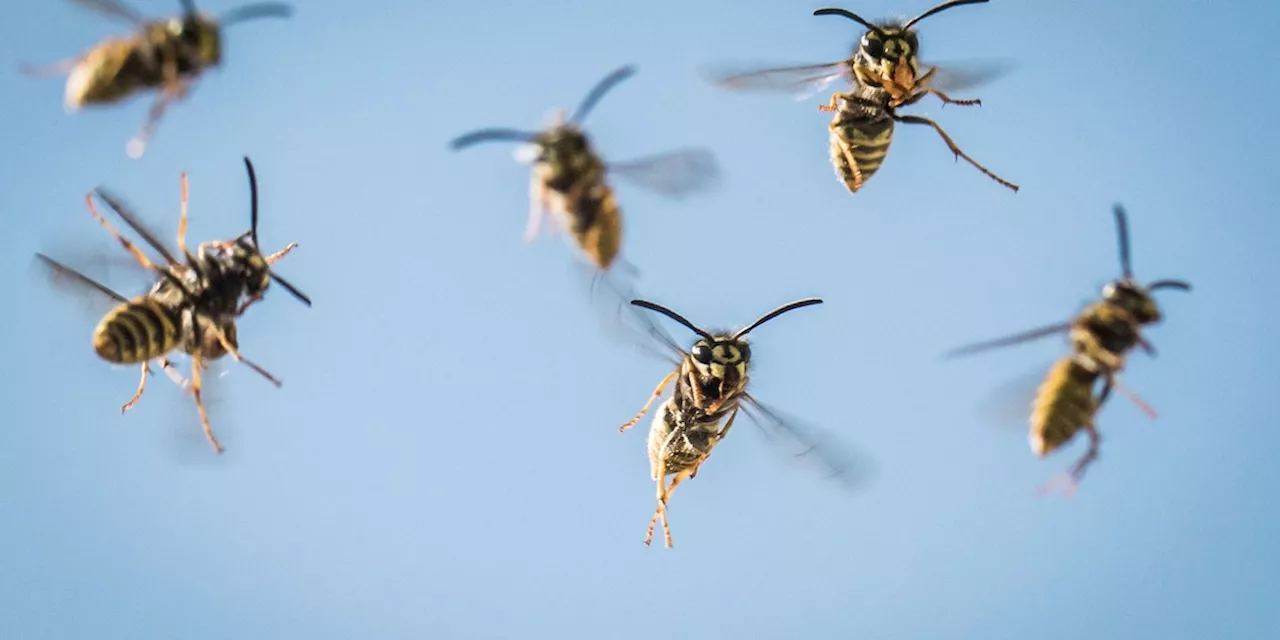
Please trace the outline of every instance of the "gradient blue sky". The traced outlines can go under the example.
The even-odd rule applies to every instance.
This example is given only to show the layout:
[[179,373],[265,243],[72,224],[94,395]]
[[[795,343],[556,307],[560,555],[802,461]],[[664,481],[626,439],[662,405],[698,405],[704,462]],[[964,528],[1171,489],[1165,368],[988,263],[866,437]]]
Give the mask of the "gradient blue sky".
[[[943,109],[930,99],[912,112],[935,116],[967,152],[1024,188],[1015,195],[953,160],[932,131],[902,126],[884,168],[854,197],[837,182],[828,163],[826,115],[782,96],[726,94],[705,84],[697,70],[715,62],[815,63],[843,58],[860,32],[852,22],[809,15],[824,4],[732,0],[507,3],[302,1],[293,20],[243,24],[227,32],[226,63],[167,117],[145,158],[132,162],[123,152],[148,103],[65,115],[60,80],[19,77],[16,63],[58,60],[124,27],[62,2],[19,2],[0,24],[0,123],[4,233],[0,286],[12,302],[0,322],[8,378],[0,393],[0,638],[734,638],[1280,638],[1280,532],[1275,317],[1277,86],[1271,39],[1280,11],[1272,1],[995,2],[931,17],[920,29],[926,59],[1012,58],[1017,70],[978,91],[984,107]],[[573,105],[601,75],[629,61],[640,68],[587,122],[603,155],[619,160],[688,145],[712,146],[726,174],[717,192],[676,204],[618,182],[630,258],[643,269],[642,292],[705,325],[740,325],[781,302],[815,294],[828,301],[756,331],[754,391],[761,399],[832,431],[876,457],[877,482],[853,496],[781,462],[745,422],[671,502],[675,549],[640,544],[654,502],[641,429],[617,433],[665,372],[663,363],[622,348],[598,329],[560,238],[522,245],[528,175],[501,144],[452,155],[446,141],[480,125],[538,127],[552,108]],[[136,369],[106,366],[89,349],[95,314],[31,274],[33,251],[74,259],[83,249],[117,250],[84,211],[84,192],[107,184],[168,234],[176,228],[180,170],[191,172],[191,239],[230,238],[247,226],[246,153],[259,169],[265,246],[301,243],[279,270],[316,300],[309,310],[277,290],[241,323],[242,350],[285,380],[279,390],[228,360],[210,382],[215,425],[228,452],[216,459],[200,437],[189,401],[161,377],[128,416],[117,412],[136,384]],[[981,406],[1011,380],[1039,372],[1065,348],[1061,339],[946,364],[936,356],[955,345],[1066,318],[1118,273],[1110,205],[1128,206],[1139,278],[1186,277],[1196,290],[1160,294],[1167,320],[1147,333],[1160,357],[1135,356],[1125,379],[1162,413],[1154,423],[1120,397],[1102,412],[1103,456],[1074,498],[1038,497],[1035,488],[1071,463],[1084,442],[1041,462],[1029,452],[1023,428],[984,422]],[[869,17],[918,14],[923,1],[842,4]],[[130,295],[145,283],[116,268],[100,276]],[[173,13],[177,3],[133,1],[147,14]],[[205,0],[204,9],[222,13],[235,2]]]

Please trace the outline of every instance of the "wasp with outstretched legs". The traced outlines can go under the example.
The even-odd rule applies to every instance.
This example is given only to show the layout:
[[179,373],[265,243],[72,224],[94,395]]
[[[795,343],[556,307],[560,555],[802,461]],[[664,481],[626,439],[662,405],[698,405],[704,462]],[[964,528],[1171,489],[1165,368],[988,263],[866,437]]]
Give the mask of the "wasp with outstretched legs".
[[294,12],[290,5],[268,2],[245,5],[217,17],[200,13],[192,0],[181,0],[183,12],[178,16],[160,19],[148,19],[119,0],[72,0],[78,5],[129,23],[137,30],[132,35],[108,38],[79,55],[45,66],[23,65],[22,70],[28,76],[67,75],[63,106],[70,113],[89,105],[108,105],[147,90],[160,91],[140,131],[129,142],[125,150],[131,158],[141,157],[160,120],[170,105],[187,97],[195,83],[204,72],[221,64],[223,52],[222,28],[241,22],[266,17],[287,18]]
[[[657,522],[661,519],[666,548],[673,545],[667,514],[667,504],[676,487],[686,479],[694,478],[714,447],[724,440],[742,409],[775,445],[785,440],[799,445],[801,456],[811,454],[831,475],[852,481],[850,461],[830,443],[820,444],[817,432],[781,415],[758,401],[748,391],[748,375],[751,359],[751,348],[746,339],[747,334],[761,325],[789,311],[822,303],[819,298],[808,298],[789,303],[773,310],[738,331],[705,331],[670,309],[646,300],[632,299],[630,305],[660,313],[694,332],[699,338],[689,349],[682,348],[651,320],[632,315],[662,347],[674,369],[663,378],[638,414],[618,429],[624,432],[639,422],[668,386],[675,383],[671,396],[659,405],[654,414],[647,440],[647,448],[652,478],[657,484],[657,506],[648,527],[645,542],[650,545]],[[668,485],[666,478],[675,475]]]
[[[1061,482],[1073,492],[1087,469],[1097,457],[1100,437],[1094,423],[1097,413],[1114,388],[1126,394],[1145,412],[1154,418],[1155,411],[1120,383],[1119,377],[1129,353],[1137,346],[1154,356],[1156,350],[1141,334],[1141,328],[1161,322],[1162,313],[1151,293],[1163,289],[1191,290],[1186,281],[1165,279],[1142,285],[1134,277],[1132,272],[1127,217],[1123,207],[1117,204],[1113,209],[1117,231],[1122,277],[1104,286],[1101,300],[1090,304],[1072,320],[958,348],[948,353],[946,357],[956,357],[1021,343],[1065,332],[1069,338],[1071,353],[1055,363],[1040,386],[1032,403],[1029,438],[1031,449],[1039,457],[1044,457],[1067,443],[1081,430],[1089,436],[1089,449],[1067,472],[1041,488],[1045,490]],[[1102,380],[1102,389],[1095,397],[1094,390],[1097,380]]]
[[605,162],[592,146],[588,136],[581,128],[581,122],[612,88],[635,73],[635,66],[627,65],[612,72],[596,84],[566,120],[563,110],[557,111],[551,125],[539,132],[492,128],[473,131],[454,139],[450,145],[455,152],[481,142],[501,141],[526,143],[516,151],[516,159],[533,165],[530,192],[530,211],[525,233],[526,244],[537,237],[543,215],[549,211],[599,271],[607,271],[617,258],[622,246],[622,214],[607,176],[618,176],[661,195],[673,198],[684,196],[710,185],[719,173],[713,153],[702,148],[688,148],[625,162]]
[[[867,29],[851,57],[843,61],[795,66],[760,68],[712,73],[712,82],[719,87],[733,91],[761,90],[786,92],[806,97],[842,78],[849,82],[849,89],[835,93],[818,110],[835,114],[830,124],[830,156],[837,176],[851,193],[856,193],[881,167],[893,139],[896,123],[927,125],[937,132],[957,159],[961,158],[998,183],[1017,193],[1019,186],[1000,177],[966,154],[934,120],[922,116],[899,114],[898,109],[916,104],[930,94],[938,97],[943,103],[966,106],[981,105],[980,99],[954,99],[946,92],[976,86],[1004,72],[996,65],[927,65],[918,61],[919,39],[912,27],[925,18],[956,6],[983,3],[989,0],[952,0],[936,6],[904,23],[885,21],[874,23],[844,9],[828,8],[816,10],[814,16],[838,15],[859,23]],[[920,73],[921,66],[929,67],[928,72]]]

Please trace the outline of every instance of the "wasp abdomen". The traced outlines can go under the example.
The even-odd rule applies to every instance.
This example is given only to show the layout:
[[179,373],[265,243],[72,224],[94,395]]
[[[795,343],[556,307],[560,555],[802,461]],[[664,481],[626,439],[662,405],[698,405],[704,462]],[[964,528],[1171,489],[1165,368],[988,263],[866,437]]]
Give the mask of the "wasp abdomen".
[[95,352],[106,361],[118,364],[136,364],[160,357],[179,346],[181,321],[180,309],[167,307],[151,297],[142,297],[118,306],[106,315],[95,330],[93,339]]
[[578,197],[566,201],[566,211],[568,215],[570,230],[578,244],[588,253],[598,268],[603,270],[609,267],[620,251],[622,230],[620,209],[609,186],[601,182],[585,188]]
[[647,448],[651,466],[651,479],[658,480],[660,468],[663,476],[673,474],[696,466],[712,447],[711,437],[718,431],[719,416],[713,419],[691,420],[688,413],[676,407],[673,399],[668,399],[655,412],[648,436]]
[[851,111],[840,111],[830,124],[831,158],[837,175],[851,192],[856,192],[880,168],[892,142],[894,130],[894,121],[886,117],[868,118],[859,113]]
[[1092,388],[1099,375],[1074,355],[1063,358],[1053,365],[1041,386],[1033,403],[1029,439],[1032,450],[1038,456],[1043,457],[1069,441],[1080,429],[1091,424],[1098,405]]

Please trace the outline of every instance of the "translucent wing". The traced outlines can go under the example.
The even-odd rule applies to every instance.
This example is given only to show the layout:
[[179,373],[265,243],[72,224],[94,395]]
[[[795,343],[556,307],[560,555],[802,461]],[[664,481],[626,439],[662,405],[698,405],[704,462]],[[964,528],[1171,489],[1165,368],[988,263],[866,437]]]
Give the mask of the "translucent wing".
[[34,269],[46,278],[49,283],[56,288],[73,295],[86,304],[89,310],[95,313],[103,314],[117,304],[128,301],[127,297],[119,293],[73,268],[42,254],[38,253],[35,256]]
[[121,199],[111,193],[104,188],[100,187],[94,191],[108,206],[150,246],[156,250],[166,260],[169,265],[181,264],[159,239],[156,233],[130,210]]
[[977,87],[993,81],[1011,72],[1017,66],[1013,61],[998,59],[979,59],[974,60],[934,62],[918,61],[921,74],[927,73],[932,67],[937,69],[929,82],[929,86],[944,92],[961,91]]
[[773,67],[738,65],[721,65],[704,71],[703,75],[713,85],[726,90],[743,92],[754,91],[791,94],[796,100],[805,100],[830,86],[837,78],[853,83],[851,68],[847,61],[781,67]]
[[764,405],[749,394],[745,394],[742,409],[762,431],[771,444],[786,456],[816,467],[826,478],[836,480],[849,489],[865,487],[875,476],[875,467],[871,457],[838,440],[828,433]]
[[944,355],[945,359],[970,355],[976,353],[1039,339],[1052,335],[1068,331],[1073,323],[1069,321],[1046,326],[991,340],[970,344],[953,350]]
[[1039,388],[1054,361],[1047,361],[1037,367],[1031,368],[1019,375],[1008,379],[1001,385],[982,395],[974,410],[980,423],[1003,430],[1018,431],[1026,431],[1031,413],[1032,403]]
[[124,20],[138,26],[146,24],[146,18],[135,10],[117,0],[71,0],[74,4],[99,14]]
[[623,162],[609,163],[608,167],[611,174],[651,191],[670,198],[679,198],[707,188],[715,184],[720,176],[719,166],[714,155],[710,150],[699,148],[690,148]]
[[686,351],[658,325],[652,312],[632,306],[629,301],[638,297],[632,279],[619,274],[614,270],[602,274],[583,265],[574,265],[583,279],[590,278],[589,297],[593,313],[597,315],[606,334],[615,341],[642,350],[647,354],[675,366]]

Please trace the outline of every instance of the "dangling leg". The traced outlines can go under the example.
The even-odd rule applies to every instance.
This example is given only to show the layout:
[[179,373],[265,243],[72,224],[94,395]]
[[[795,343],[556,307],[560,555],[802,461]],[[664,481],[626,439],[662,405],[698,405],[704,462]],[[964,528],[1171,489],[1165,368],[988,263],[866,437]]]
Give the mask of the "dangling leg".
[[1118,378],[1113,377],[1110,383],[1113,386],[1128,398],[1152,419],[1157,419],[1158,415],[1155,409],[1148,404],[1137,394],[1120,383]]
[[216,454],[221,454],[223,450],[213,433],[202,398],[201,373],[202,363],[199,354],[192,354],[192,369],[191,390],[197,407],[205,437],[213,447]]
[[147,118],[139,131],[127,144],[126,153],[130,158],[137,159],[142,156],[150,139],[154,136],[155,131],[160,121],[170,105],[184,98],[188,93],[189,83],[184,80],[176,80],[171,84],[167,84],[154,101]]
[[546,209],[547,204],[546,200],[547,190],[545,186],[535,173],[531,181],[530,192],[530,212],[524,236],[524,242],[528,244],[533,242],[537,238],[542,218]]
[[663,480],[659,479],[659,486],[658,505],[650,524],[646,538],[646,545],[651,544],[655,523],[660,517],[663,530],[665,547],[670,549],[673,545],[667,514],[667,503],[676,486],[693,473],[695,469],[691,468],[677,473],[669,486],[664,487]]
[[927,125],[933,127],[943,139],[949,148],[957,158],[962,158],[986,175],[1000,184],[1017,192],[1020,187],[1001,178],[987,169],[963,152],[937,123],[927,118],[911,115],[893,115],[894,120],[905,123]]
[[180,374],[170,360],[165,358],[161,360],[161,367],[173,382],[184,389],[190,389],[191,382]]
[[675,369],[664,377],[657,386],[650,398],[636,416],[625,424],[620,427],[618,431],[622,432],[630,428],[640,421],[650,408],[653,403],[660,397],[665,388],[678,373]]
[[961,106],[981,106],[981,99],[954,99],[943,92],[929,87],[925,91],[938,97],[943,103],[945,109],[945,104],[953,104]]
[[265,257],[265,261],[269,264],[272,264],[289,253],[299,245],[294,241],[281,250],[277,252]]
[[177,235],[177,242],[179,250],[184,256],[189,255],[185,241],[188,219],[188,180],[187,173],[183,171],[180,178],[181,184],[180,217]]
[[139,400],[145,389],[147,378],[150,372],[149,363],[143,361],[141,368],[141,377],[139,385],[135,393],[128,402],[121,407],[121,414],[126,412]]
[[[848,164],[854,177],[854,184],[849,186],[850,192],[855,192],[863,186],[864,180],[861,170],[854,155],[854,149],[852,145],[847,142],[842,138],[837,138],[841,153]],[[835,129],[836,125],[833,123],[830,128]]]
[[143,253],[131,242],[120,234],[111,223],[104,218],[97,210],[93,202],[93,193],[86,194],[86,201],[92,216],[102,225],[121,243],[123,247],[133,255],[144,268],[151,269],[161,270],[153,264],[147,256]]
[[693,467],[692,472],[689,477],[691,479],[696,477],[701,466],[706,460],[716,445],[725,438],[737,416],[739,410],[737,406],[729,416],[724,427],[711,438],[707,450]]
[[[1081,427],[1089,437],[1089,447],[1086,452],[1067,472],[1056,476],[1041,486],[1038,492],[1042,494],[1049,492],[1054,487],[1060,485],[1064,486],[1064,495],[1069,496],[1074,494],[1085,470],[1098,457],[1100,436],[1092,422],[1092,417],[1091,422]],[[1115,383],[1115,377],[1112,375],[1107,377],[1104,385],[1095,404],[1094,416],[1109,397],[1111,389]]]
[[222,328],[216,325],[212,325],[215,335],[223,349],[237,361],[248,366],[279,388],[283,384],[271,374],[258,365],[248,360],[241,355],[236,347],[227,338]]

